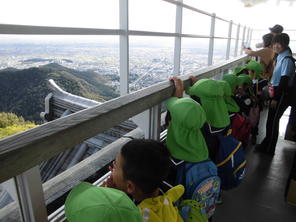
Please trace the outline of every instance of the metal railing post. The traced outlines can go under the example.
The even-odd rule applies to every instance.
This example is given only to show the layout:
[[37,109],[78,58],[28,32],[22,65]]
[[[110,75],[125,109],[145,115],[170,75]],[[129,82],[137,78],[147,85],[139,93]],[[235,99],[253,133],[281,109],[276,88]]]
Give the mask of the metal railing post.
[[236,38],[234,55],[236,57],[238,54],[238,45],[240,33],[240,24],[238,24],[237,29],[237,34]]
[[209,44],[208,59],[208,66],[212,65],[213,63],[213,58],[214,44],[215,28],[215,21],[216,15],[214,12],[211,17],[211,21],[210,38]]
[[23,222],[44,222],[48,221],[47,218],[47,212],[44,197],[42,183],[40,173],[39,166],[36,166],[15,177],[15,182],[16,182],[19,199],[19,203],[22,215]]
[[[180,71],[181,55],[181,36],[177,36],[175,37],[174,56],[174,66],[173,75],[176,76],[180,75]],[[182,33],[182,21],[183,7],[179,5],[176,5],[176,16],[175,27],[175,31],[176,33],[181,35]],[[179,2],[183,3],[183,0],[179,0]]]
[[231,41],[232,35],[232,29],[233,21],[231,20],[229,24],[228,35],[227,45],[226,54],[226,60],[228,60],[230,56]]
[[128,0],[119,0],[119,13],[120,25],[120,29],[124,31],[124,33],[120,35],[120,69],[119,67],[120,75],[120,96],[128,94],[129,90],[129,37],[128,32],[129,28],[128,21]]
[[[246,30],[246,26],[244,26],[243,30],[242,43],[243,45],[245,42],[245,36]],[[240,54],[241,56],[243,54],[243,50],[241,45]]]
[[247,32],[247,36],[245,41],[248,46],[249,46],[249,41],[250,33],[250,29],[248,26]]
[[147,139],[150,139],[159,140],[160,134],[161,110],[161,106],[162,105],[158,104],[143,112],[137,115],[132,118],[135,123],[142,129],[144,133],[144,137]]

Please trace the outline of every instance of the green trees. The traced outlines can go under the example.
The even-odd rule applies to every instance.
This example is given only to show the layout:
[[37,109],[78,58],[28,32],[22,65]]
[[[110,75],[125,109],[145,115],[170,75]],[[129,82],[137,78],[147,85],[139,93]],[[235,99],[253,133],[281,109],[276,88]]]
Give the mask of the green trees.
[[96,73],[89,71],[79,71],[61,66],[53,63],[43,66],[20,70],[16,69],[8,69],[0,70],[0,112],[12,112],[19,116],[23,116],[26,120],[33,121],[36,123],[41,124],[40,112],[44,111],[44,100],[47,94],[51,92],[47,83],[49,79],[53,79],[61,88],[70,93],[102,102],[118,96],[118,95],[112,87],[105,85],[106,81],[104,77]]
[[37,126],[33,123],[28,121],[25,121],[23,117],[19,117],[16,115],[12,113],[8,113],[0,112],[0,139],[3,138],[10,136],[19,132],[21,132],[34,127]]

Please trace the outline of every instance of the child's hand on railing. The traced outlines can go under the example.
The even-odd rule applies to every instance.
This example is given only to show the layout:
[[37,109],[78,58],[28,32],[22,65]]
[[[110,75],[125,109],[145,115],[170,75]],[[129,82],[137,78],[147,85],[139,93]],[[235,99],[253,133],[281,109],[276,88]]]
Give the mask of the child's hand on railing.
[[171,79],[170,77],[170,81],[174,81],[173,82],[175,86],[175,91],[174,96],[180,98],[182,98],[183,97],[183,93],[184,89],[182,80],[176,77],[172,77]]
[[191,85],[193,85],[198,81],[197,77],[193,76],[188,77],[191,79]]
[[111,175],[103,182],[101,186],[103,187],[116,188],[115,184],[113,180],[113,174],[112,176],[113,168],[112,166],[109,166],[109,170],[111,171]]

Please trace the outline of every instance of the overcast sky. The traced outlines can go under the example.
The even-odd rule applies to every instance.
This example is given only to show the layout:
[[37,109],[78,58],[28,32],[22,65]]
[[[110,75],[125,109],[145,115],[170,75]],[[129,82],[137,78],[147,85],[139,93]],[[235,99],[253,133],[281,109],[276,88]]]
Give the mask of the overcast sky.
[[[9,24],[42,25],[53,26],[86,27],[118,29],[119,25],[119,0],[1,0],[0,24]],[[283,25],[285,29],[296,29],[294,16],[296,5],[290,8],[288,0],[281,0],[279,5],[277,5],[278,0],[269,0],[265,3],[259,4],[252,7],[245,7],[241,0],[183,0],[184,3],[211,13],[215,13],[220,17],[258,29],[265,29],[268,33],[268,28],[275,24],[279,24]],[[129,0],[129,22],[131,30],[143,30],[150,31],[171,32],[175,32],[175,5],[159,0]],[[198,14],[184,8],[183,17],[183,33],[209,35],[210,17]],[[216,36],[227,36],[227,24],[223,22],[217,22],[217,29]]]

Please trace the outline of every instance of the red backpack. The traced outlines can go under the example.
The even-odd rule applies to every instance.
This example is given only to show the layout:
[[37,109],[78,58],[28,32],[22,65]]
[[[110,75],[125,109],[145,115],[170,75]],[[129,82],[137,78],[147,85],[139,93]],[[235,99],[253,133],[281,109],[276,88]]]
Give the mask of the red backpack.
[[232,132],[231,134],[238,140],[246,144],[248,143],[248,140],[250,136],[251,128],[249,121],[244,117],[239,114],[237,114],[232,118],[231,129],[232,127]]

